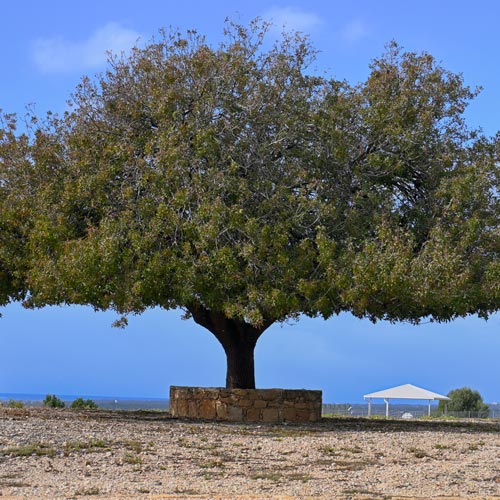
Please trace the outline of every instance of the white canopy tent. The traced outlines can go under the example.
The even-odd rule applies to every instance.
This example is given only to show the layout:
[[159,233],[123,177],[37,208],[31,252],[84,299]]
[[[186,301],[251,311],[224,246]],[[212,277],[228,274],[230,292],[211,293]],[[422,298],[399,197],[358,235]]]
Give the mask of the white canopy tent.
[[364,399],[368,401],[368,415],[371,416],[371,399],[384,399],[386,406],[386,418],[389,418],[389,403],[390,399],[428,400],[428,414],[430,417],[431,406],[431,402],[435,400],[442,400],[447,402],[451,399],[447,397],[410,384],[406,384],[396,387],[364,395]]

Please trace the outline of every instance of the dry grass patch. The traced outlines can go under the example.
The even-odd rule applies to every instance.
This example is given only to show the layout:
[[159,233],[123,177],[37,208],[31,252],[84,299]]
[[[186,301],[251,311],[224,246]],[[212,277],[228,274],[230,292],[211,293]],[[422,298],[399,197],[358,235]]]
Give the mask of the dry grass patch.
[[481,440],[476,443],[472,443],[467,447],[467,451],[476,451],[483,447],[486,443],[484,443],[486,442]]
[[122,459],[122,463],[125,464],[130,464],[135,465],[143,463],[141,457],[134,453],[130,452],[126,452],[123,457]]
[[219,460],[210,460],[203,462],[197,464],[201,468],[224,468],[225,466],[224,462],[223,462]]
[[415,457],[416,458],[420,459],[425,458],[430,456],[426,451],[420,448],[414,447],[410,447],[407,451],[413,454]]
[[263,480],[276,482],[280,482],[283,478],[282,474],[278,472],[273,472],[263,471],[251,475],[250,478],[253,480]]
[[392,495],[386,495],[382,493],[377,492],[373,492],[373,491],[361,488],[356,488],[352,489],[348,489],[344,490],[344,494],[347,495],[359,495],[368,496],[370,499],[375,500],[375,499],[380,500],[390,500],[392,497]]
[[[13,473],[9,474],[4,474],[0,475],[0,487],[29,487],[32,486],[28,483],[23,482],[18,474],[14,474]],[[0,495],[1,497],[1,493],[0,491]]]
[[450,444],[446,445],[447,444],[436,443],[433,447],[434,449],[439,450],[453,450],[455,449],[455,445]]
[[286,476],[287,479],[294,481],[299,481],[303,483],[307,483],[309,480],[314,479],[311,475],[303,473],[294,473]]
[[2,455],[16,457],[43,456],[47,456],[51,457],[55,456],[56,452],[53,446],[40,442],[38,443],[29,444],[17,447],[6,448],[0,451]]
[[193,489],[184,489],[176,487],[173,491],[174,494],[180,494],[188,496],[191,495],[198,495],[201,493],[197,490]]
[[90,496],[99,495],[101,490],[97,487],[90,487],[92,488],[88,488],[75,491],[74,496]]
[[340,450],[348,453],[355,454],[363,453],[363,449],[358,446],[353,446],[355,447],[341,447]]
[[87,442],[80,441],[68,442],[63,444],[63,452],[64,456],[68,456],[72,453],[76,453],[101,452],[106,451],[111,449],[110,444],[102,440],[97,439],[93,439]]
[[143,451],[143,447],[144,445],[140,441],[134,440],[127,440],[119,442],[117,444],[137,454],[141,453]]
[[339,453],[339,451],[335,448],[331,446],[323,446],[319,448],[319,451],[324,454],[331,456],[337,456]]

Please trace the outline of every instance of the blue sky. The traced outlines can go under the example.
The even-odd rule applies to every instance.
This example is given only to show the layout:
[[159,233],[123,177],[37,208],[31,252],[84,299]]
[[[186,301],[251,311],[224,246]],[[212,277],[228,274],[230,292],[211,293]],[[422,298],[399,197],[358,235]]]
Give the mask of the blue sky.
[[[500,4],[494,0],[460,1],[356,1],[316,0],[289,2],[195,1],[123,0],[95,1],[23,1],[3,3],[0,19],[0,109],[21,114],[30,103],[41,114],[48,110],[63,112],[70,94],[83,74],[92,75],[105,69],[106,50],[127,51],[133,44],[146,42],[163,27],[195,28],[215,43],[220,37],[225,17],[229,16],[244,23],[257,16],[273,19],[277,25],[308,32],[319,51],[317,67],[333,76],[355,82],[365,78],[370,60],[382,53],[387,42],[394,39],[408,50],[429,51],[448,69],[462,73],[467,84],[484,88],[467,113],[468,123],[492,135],[500,128],[500,62],[498,20],[500,16]],[[210,333],[190,321],[182,321],[180,311],[153,310],[131,319],[128,329],[120,330],[110,327],[116,316],[112,313],[94,313],[91,309],[79,307],[51,308],[28,312],[15,303],[0,309],[0,393],[44,393],[142,397],[166,397],[169,385],[221,386],[225,378],[224,352]],[[256,374],[257,386],[323,389],[325,402],[361,402],[363,394],[408,382],[441,393],[466,385],[479,390],[487,402],[500,401],[497,367],[500,354],[500,315],[493,316],[487,323],[474,317],[441,325],[372,324],[345,314],[327,321],[304,319],[292,325],[274,325],[261,337],[256,350]]]

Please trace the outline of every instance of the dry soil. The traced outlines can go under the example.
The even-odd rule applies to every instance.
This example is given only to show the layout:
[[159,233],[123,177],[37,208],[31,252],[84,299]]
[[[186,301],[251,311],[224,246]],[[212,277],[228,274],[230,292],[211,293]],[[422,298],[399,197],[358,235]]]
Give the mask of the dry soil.
[[201,422],[173,419],[165,412],[133,412],[94,410],[0,409],[0,498],[61,499],[87,498],[92,499],[301,499],[310,498],[339,499],[452,498],[500,498],[500,422],[464,422],[396,421],[358,419],[323,419],[321,423],[302,425],[259,425]]

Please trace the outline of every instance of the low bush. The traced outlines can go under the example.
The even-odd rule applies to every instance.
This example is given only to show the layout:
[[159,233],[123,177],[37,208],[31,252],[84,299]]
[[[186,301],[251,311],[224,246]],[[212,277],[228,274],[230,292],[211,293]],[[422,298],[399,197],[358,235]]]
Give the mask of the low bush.
[[63,408],[65,407],[65,403],[59,398],[55,395],[51,395],[47,394],[43,402],[44,407],[57,408]]
[[22,401],[11,399],[9,399],[5,404],[6,407],[11,408],[24,408],[24,404]]
[[99,407],[98,406],[93,400],[89,399],[84,400],[84,399],[80,397],[73,401],[71,405],[72,410],[73,409],[96,409]]

